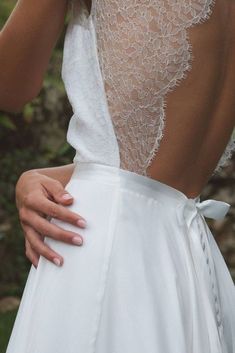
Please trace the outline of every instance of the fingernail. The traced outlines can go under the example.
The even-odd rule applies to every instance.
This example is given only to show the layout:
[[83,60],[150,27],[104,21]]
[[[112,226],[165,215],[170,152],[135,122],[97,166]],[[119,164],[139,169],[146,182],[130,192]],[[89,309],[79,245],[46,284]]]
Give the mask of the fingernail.
[[81,245],[82,243],[82,239],[80,237],[76,236],[72,238],[72,242],[76,245]]
[[58,258],[53,258],[53,261],[56,266],[61,266],[61,260]]
[[73,197],[69,194],[65,193],[67,194],[63,194],[62,197],[64,200],[72,199]]
[[86,227],[87,223],[84,219],[79,219],[77,222],[78,225],[82,227]]

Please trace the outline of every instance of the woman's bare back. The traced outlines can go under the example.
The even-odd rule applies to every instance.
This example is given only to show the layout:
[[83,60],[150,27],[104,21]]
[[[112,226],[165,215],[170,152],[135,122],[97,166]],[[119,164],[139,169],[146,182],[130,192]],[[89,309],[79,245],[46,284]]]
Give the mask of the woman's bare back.
[[192,46],[193,61],[191,70],[177,88],[168,94],[167,99],[165,132],[157,155],[148,169],[148,174],[152,177],[171,185],[185,193],[190,197],[194,197],[198,195],[210,177],[227,144],[235,123],[235,69],[234,65],[235,51],[235,3],[231,1],[217,0],[210,18],[205,22],[188,29],[189,39]]

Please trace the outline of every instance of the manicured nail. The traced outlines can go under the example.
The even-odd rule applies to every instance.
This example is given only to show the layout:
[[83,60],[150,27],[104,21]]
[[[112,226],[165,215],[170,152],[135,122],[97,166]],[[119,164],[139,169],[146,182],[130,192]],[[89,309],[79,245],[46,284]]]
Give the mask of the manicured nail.
[[61,266],[61,260],[58,258],[53,258],[53,261],[56,266]]
[[71,199],[74,198],[70,195],[66,193],[67,194],[63,194],[62,198],[65,200]]
[[77,222],[78,225],[82,227],[86,227],[87,223],[84,219],[79,219]]
[[76,245],[81,245],[82,243],[82,239],[80,237],[76,236],[72,238],[72,242]]

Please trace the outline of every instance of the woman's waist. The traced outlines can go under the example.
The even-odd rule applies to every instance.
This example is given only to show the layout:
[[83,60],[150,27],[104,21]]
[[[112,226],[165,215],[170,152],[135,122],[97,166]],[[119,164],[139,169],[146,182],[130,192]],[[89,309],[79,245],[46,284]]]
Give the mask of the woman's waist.
[[[169,185],[152,178],[118,167],[106,164],[94,162],[80,162],[76,161],[73,173],[70,180],[82,179],[88,180],[92,180],[96,182],[104,183],[114,187],[118,186],[121,190],[132,191],[139,194],[142,194],[147,197],[155,199],[159,201],[174,202],[175,204],[184,202],[189,199],[184,193],[177,189]],[[200,195],[192,199],[196,201],[199,199]]]

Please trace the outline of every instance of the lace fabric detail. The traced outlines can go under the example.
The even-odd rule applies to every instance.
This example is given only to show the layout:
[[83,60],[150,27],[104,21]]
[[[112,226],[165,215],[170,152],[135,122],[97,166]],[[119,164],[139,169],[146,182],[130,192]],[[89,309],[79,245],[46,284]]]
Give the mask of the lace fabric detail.
[[[119,147],[121,168],[133,171],[139,174],[146,175],[146,170],[153,160],[157,152],[164,133],[165,119],[166,94],[175,88],[186,76],[186,72],[191,69],[192,61],[192,48],[187,35],[187,28],[207,20],[211,14],[215,0],[199,0],[195,1],[185,0],[178,1],[172,0],[134,0],[130,1],[122,0],[93,0],[91,11],[94,20],[99,61],[105,88],[107,103],[114,128]],[[215,171],[218,172],[235,147],[231,140]]]
[[[146,170],[156,155],[164,133],[166,100],[168,92],[176,88],[186,76],[192,65],[193,60],[192,49],[187,33],[189,27],[207,20],[212,13],[214,1],[204,0],[184,1],[160,0],[130,0],[129,4],[121,0],[93,0],[90,12],[84,0],[70,0],[71,18],[68,25],[65,38],[62,72],[62,78],[74,113],[70,121],[67,134],[67,141],[77,151],[73,162],[93,162],[111,165],[135,172],[139,174],[147,175]],[[235,134],[230,139],[224,152],[219,161],[214,174],[220,171],[235,150]]]
[[214,171],[213,172],[212,176],[219,174],[222,170],[223,167],[227,165],[227,163],[231,158],[235,150],[235,128],[234,130],[227,145],[225,150],[220,159]]

